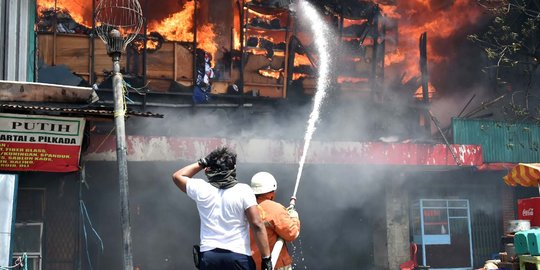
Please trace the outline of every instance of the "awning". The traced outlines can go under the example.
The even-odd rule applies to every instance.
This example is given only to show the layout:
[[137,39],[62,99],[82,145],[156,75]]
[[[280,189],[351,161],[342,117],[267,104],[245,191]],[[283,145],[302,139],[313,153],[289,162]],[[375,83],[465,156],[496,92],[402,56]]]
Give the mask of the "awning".
[[48,102],[71,103],[79,103],[90,104],[100,99],[93,88],[89,87],[83,87],[42,83],[11,81],[0,80],[0,101],[5,102]]
[[507,175],[503,177],[505,183],[511,186],[515,186],[519,185],[527,187],[538,187],[540,179],[540,163],[520,163],[513,168]]

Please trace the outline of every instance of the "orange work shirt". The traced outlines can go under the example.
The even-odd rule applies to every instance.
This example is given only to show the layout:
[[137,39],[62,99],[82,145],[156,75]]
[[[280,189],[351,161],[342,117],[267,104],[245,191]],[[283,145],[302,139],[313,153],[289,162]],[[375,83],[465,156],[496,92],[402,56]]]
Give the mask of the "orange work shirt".
[[[300,222],[298,218],[291,218],[288,213],[287,209],[281,204],[271,200],[265,200],[259,203],[258,207],[262,220],[265,225],[271,252],[279,236],[287,242],[290,242],[294,240],[298,237],[300,230]],[[292,259],[289,254],[286,245],[284,245],[280,252],[279,257],[274,267],[275,269],[292,264]],[[250,229],[252,256],[256,264],[257,270],[261,270],[261,262],[262,260],[260,252],[253,238],[253,235]]]

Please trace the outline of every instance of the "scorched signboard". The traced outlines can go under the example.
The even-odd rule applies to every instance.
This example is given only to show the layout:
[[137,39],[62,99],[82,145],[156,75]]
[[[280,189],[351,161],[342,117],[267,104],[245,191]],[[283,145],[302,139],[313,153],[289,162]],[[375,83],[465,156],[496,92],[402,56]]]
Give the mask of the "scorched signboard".
[[0,170],[13,171],[34,171],[57,172],[67,172],[78,171],[78,167],[85,122],[84,118],[63,117],[36,115],[8,114],[0,114]]

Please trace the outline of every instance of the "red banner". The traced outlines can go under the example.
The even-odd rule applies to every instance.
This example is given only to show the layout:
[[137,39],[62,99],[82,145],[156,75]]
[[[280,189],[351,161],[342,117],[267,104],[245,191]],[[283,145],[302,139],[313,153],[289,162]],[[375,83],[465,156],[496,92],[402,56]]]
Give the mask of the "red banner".
[[85,122],[84,118],[60,117],[32,115],[4,114],[0,114],[0,170],[16,171],[70,172],[79,170],[79,160]]

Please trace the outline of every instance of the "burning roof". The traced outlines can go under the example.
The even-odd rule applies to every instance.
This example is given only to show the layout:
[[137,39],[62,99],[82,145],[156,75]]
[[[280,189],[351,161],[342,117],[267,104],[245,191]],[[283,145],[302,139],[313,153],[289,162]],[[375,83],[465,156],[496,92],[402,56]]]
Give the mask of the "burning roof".
[[[298,31],[299,24],[288,16],[288,0],[261,1],[257,0],[244,2],[251,9],[249,17],[241,19],[245,7],[236,5],[234,1],[219,1],[219,9],[226,6],[230,9],[230,30],[212,21],[219,12],[209,13],[208,6],[211,1],[162,1],[160,9],[147,0],[141,4],[147,20],[146,33],[140,33],[133,43],[136,52],[141,53],[143,49],[150,53],[161,50],[166,42],[178,42],[193,54],[195,40],[198,48],[210,53],[213,59],[212,65],[219,65],[218,76],[236,80],[233,69],[238,68],[242,53],[262,55],[269,59],[276,57],[285,57],[288,48],[291,56],[291,72],[286,72],[284,66],[270,65],[274,72],[268,72],[268,63],[262,63],[253,70],[258,75],[270,78],[289,77],[293,80],[313,76],[317,63],[317,56],[311,52],[309,39],[302,39],[306,34]],[[465,27],[476,22],[481,14],[479,8],[473,5],[473,0],[451,0],[429,1],[405,0],[384,1],[336,0],[311,0],[328,18],[329,22],[337,23],[337,18],[342,20],[337,24],[341,27],[342,43],[347,52],[340,62],[346,72],[336,77],[338,83],[356,84],[366,82],[372,74],[371,65],[379,66],[377,56],[371,48],[384,43],[384,52],[379,55],[385,59],[379,64],[385,68],[384,76],[391,79],[401,78],[403,84],[420,74],[419,67],[418,39],[421,33],[427,32],[429,38],[427,44],[429,66],[446,62],[453,52],[452,48],[444,48],[436,43],[455,35]],[[92,24],[92,0],[37,0],[37,9],[39,17],[36,29],[40,32],[51,32],[89,35]],[[301,39],[301,46],[288,47],[292,33]],[[431,85],[430,92],[435,93],[435,86]],[[224,40],[230,41],[229,45],[222,44]],[[377,25],[377,19],[384,29]],[[244,41],[239,39],[244,33]],[[242,44],[244,51],[239,53]],[[356,74],[347,74],[355,70]],[[226,76],[220,72],[229,72]],[[178,76],[171,76],[175,81]],[[163,72],[157,72],[162,77]]]

